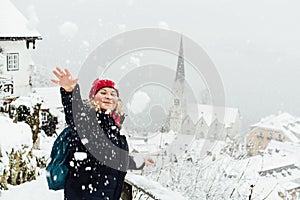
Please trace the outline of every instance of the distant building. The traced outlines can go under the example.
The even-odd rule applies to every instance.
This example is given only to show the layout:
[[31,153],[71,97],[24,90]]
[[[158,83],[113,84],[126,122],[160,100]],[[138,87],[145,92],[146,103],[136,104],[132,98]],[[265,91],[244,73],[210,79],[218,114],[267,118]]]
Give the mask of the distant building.
[[188,124],[186,120],[183,121],[182,126],[182,132],[185,133],[191,132],[191,129],[195,131],[196,138],[210,138],[223,139],[226,137],[236,140],[240,140],[240,133],[242,124],[242,120],[238,108],[223,107],[219,107],[208,105],[198,104],[197,107],[199,115],[192,121],[193,123]]
[[[178,60],[176,74],[173,87],[173,92],[174,96],[172,104],[169,112],[168,121],[167,125],[169,129],[179,133],[188,134],[192,134],[196,136],[196,138],[211,138],[224,140],[227,136],[238,141],[240,138],[240,133],[242,121],[238,108],[218,107],[212,105],[198,104],[192,104],[188,103],[187,86],[185,78],[184,56],[183,53],[183,42],[181,37],[180,44],[179,55]],[[209,96],[207,94],[203,96]],[[204,91],[199,91],[200,93]]]
[[36,40],[42,40],[41,36],[35,29],[31,28],[29,22],[15,6],[8,0],[1,0],[0,13],[0,82],[0,99],[10,98],[27,94],[31,91],[32,84],[32,80],[34,65],[28,50],[31,46],[35,50],[35,44]]
[[249,154],[252,155],[262,154],[272,139],[273,140],[284,142],[300,143],[300,118],[293,117],[293,116],[287,113],[281,113],[277,115],[272,115],[261,120],[260,122],[253,125],[252,124],[250,132],[246,138],[246,148]]

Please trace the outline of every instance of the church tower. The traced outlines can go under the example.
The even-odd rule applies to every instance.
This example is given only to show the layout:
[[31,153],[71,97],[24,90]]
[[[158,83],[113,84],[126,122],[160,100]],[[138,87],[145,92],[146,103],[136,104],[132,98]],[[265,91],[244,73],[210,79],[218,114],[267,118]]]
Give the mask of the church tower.
[[176,132],[180,132],[183,119],[187,114],[187,109],[185,91],[185,83],[186,85],[185,78],[184,60],[183,49],[183,44],[182,35],[180,41],[180,46],[178,59],[177,66],[176,74],[173,87],[172,89],[173,97],[172,105],[171,106],[169,116],[169,122],[170,130],[172,130]]

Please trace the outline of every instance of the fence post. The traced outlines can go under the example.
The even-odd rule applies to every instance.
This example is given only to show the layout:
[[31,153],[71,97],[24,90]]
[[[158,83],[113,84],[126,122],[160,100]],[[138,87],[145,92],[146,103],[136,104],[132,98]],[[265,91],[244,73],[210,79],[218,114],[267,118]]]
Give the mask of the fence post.
[[131,185],[126,182],[124,182],[124,185],[123,190],[121,195],[121,199],[124,200],[132,200],[133,198],[132,189],[132,185]]

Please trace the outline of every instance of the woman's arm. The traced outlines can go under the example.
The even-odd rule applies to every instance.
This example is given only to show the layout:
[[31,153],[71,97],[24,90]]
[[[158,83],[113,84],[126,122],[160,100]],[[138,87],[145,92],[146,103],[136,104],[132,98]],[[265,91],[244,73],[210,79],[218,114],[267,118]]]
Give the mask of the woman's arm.
[[70,72],[66,69],[64,71],[57,67],[53,72],[53,74],[59,79],[57,80],[50,80],[54,83],[62,87],[60,89],[62,103],[63,105],[65,116],[65,120],[67,124],[68,125],[72,128],[75,128],[75,124],[74,120],[75,116],[77,119],[79,114],[80,115],[86,109],[81,98],[79,85],[77,83],[78,79],[73,78]]
[[65,115],[65,120],[67,124],[68,125],[72,127],[78,126],[77,128],[83,129],[83,125],[85,124],[85,126],[91,122],[93,121],[91,120],[87,120],[90,118],[88,117],[91,113],[91,109],[88,105],[84,104],[80,94],[80,88],[78,84],[76,84],[76,85],[72,92],[68,92],[62,88],[60,88],[61,97]]

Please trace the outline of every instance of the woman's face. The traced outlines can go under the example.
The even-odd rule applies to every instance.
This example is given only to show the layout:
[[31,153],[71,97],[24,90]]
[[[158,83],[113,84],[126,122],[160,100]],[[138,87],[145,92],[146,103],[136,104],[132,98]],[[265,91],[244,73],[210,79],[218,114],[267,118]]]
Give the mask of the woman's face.
[[103,87],[105,88],[100,89],[96,94],[94,98],[95,103],[100,106],[100,109],[109,110],[113,111],[116,107],[117,106],[118,98],[116,90],[112,88],[107,87]]

